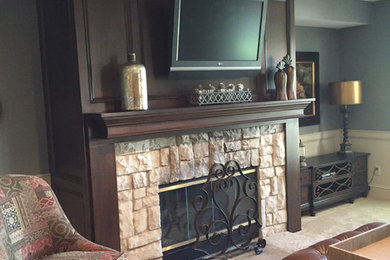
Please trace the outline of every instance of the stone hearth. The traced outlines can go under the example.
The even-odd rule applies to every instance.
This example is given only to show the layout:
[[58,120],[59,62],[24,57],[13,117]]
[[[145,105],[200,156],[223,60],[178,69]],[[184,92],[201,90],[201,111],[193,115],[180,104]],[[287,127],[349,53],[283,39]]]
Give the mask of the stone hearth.
[[208,175],[209,169],[214,163],[224,163],[229,160],[237,160],[242,168],[253,167],[257,168],[259,187],[259,210],[262,226],[260,234],[265,237],[277,232],[286,231],[287,214],[286,206],[285,161],[285,133],[283,124],[276,125],[265,125],[246,128],[176,136],[115,144],[118,194],[119,220],[121,251],[127,251],[130,259],[150,259],[162,256],[160,218],[159,185],[197,178]]

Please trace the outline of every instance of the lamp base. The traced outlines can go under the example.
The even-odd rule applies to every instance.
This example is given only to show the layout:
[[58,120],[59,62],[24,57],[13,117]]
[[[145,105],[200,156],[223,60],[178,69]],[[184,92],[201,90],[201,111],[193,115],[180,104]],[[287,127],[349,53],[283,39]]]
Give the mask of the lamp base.
[[306,167],[307,166],[306,157],[304,156],[300,156],[300,167]]
[[343,115],[343,142],[344,143],[340,144],[340,151],[337,153],[342,155],[351,154],[353,153],[351,149],[351,143],[349,142],[348,135],[348,124],[349,112],[350,110],[347,105],[343,105],[345,106],[342,106],[341,111]]
[[340,145],[340,151],[337,152],[340,154],[351,154],[354,152],[351,150],[351,146],[353,146],[349,143],[343,143],[341,144]]

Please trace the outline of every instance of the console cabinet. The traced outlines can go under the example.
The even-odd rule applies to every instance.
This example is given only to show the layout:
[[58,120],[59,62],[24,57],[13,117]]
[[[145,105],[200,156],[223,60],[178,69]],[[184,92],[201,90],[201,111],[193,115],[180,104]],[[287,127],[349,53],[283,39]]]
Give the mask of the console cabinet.
[[313,217],[315,214],[315,209],[324,206],[333,204],[337,202],[344,201],[353,202],[354,198],[361,196],[366,196],[369,190],[367,172],[367,167],[368,153],[356,153],[344,155],[334,153],[315,157],[307,159],[307,167],[301,168],[301,210],[309,212]]

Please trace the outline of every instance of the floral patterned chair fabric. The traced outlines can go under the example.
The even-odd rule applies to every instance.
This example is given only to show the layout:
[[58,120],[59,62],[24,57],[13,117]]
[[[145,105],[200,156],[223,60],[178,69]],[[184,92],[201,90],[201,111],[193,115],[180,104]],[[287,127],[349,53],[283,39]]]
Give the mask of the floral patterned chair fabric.
[[127,259],[126,255],[109,248],[96,244],[82,237],[73,227],[65,215],[57,200],[55,195],[51,188],[43,179],[36,177],[24,175],[5,175],[0,177],[0,259],[21,259],[25,260],[36,259],[92,259],[96,260]]

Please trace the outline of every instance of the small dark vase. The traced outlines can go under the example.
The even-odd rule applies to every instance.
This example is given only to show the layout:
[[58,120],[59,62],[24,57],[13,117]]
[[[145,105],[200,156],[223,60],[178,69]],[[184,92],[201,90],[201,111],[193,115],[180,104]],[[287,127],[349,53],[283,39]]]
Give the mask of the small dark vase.
[[283,69],[284,68],[284,64],[283,62],[279,62],[276,67],[278,70],[274,75],[274,79],[276,90],[276,100],[287,100],[286,86],[287,84],[287,75]]
[[287,94],[289,100],[293,100],[297,99],[296,88],[296,75],[295,68],[290,64],[292,64],[292,60],[289,54],[287,54],[283,59],[282,61],[285,63],[284,70],[287,75],[287,84],[286,88]]

